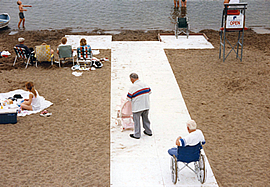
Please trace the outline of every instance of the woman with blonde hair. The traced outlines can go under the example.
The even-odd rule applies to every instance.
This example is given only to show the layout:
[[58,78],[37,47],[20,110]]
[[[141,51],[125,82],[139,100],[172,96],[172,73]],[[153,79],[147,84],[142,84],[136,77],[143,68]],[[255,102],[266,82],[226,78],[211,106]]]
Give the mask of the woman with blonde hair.
[[40,108],[40,97],[37,91],[38,90],[35,90],[33,82],[26,82],[25,84],[26,90],[30,92],[29,97],[29,99],[24,99],[24,101],[21,105],[21,109],[24,110],[29,110],[33,111],[41,109]]

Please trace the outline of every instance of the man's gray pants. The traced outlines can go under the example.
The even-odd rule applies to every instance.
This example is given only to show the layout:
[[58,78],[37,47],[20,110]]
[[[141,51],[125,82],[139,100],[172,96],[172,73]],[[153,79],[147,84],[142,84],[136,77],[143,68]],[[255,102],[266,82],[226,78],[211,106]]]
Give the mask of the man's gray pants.
[[134,136],[139,138],[140,136],[141,138],[141,133],[140,118],[142,115],[143,128],[145,129],[146,133],[151,134],[152,134],[152,132],[150,128],[150,121],[148,117],[149,111],[150,110],[146,110],[142,111],[133,113],[134,129]]

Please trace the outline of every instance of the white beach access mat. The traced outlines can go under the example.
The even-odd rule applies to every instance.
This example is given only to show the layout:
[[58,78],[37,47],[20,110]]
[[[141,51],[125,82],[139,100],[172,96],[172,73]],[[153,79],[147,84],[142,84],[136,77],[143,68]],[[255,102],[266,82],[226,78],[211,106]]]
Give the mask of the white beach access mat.
[[[161,42],[158,44],[163,45],[164,50],[165,49],[210,49],[214,48],[212,44],[206,40],[206,38],[202,35],[190,35],[188,39],[187,36],[182,35],[178,36],[178,40],[174,35],[162,35],[160,36]],[[112,36],[110,35],[100,35],[96,36],[96,35],[91,36],[81,35],[64,35],[67,39],[67,44],[72,46],[74,49],[80,46],[80,39],[85,38],[87,42],[91,47],[93,49],[111,49],[112,40]]]
[[87,44],[91,46],[92,49],[111,49],[111,45],[112,37],[111,35],[95,35],[91,36],[81,35],[65,35],[65,36],[67,39],[67,43],[68,45],[72,45],[73,49],[75,49],[80,46],[80,40],[83,38],[85,38],[87,42]]
[[[85,38],[92,49],[111,49],[111,121],[110,126],[111,130],[110,149],[110,185],[116,187],[159,187],[192,186],[202,186],[194,173],[190,170],[184,169],[180,174],[180,181],[174,186],[171,180],[170,163],[170,156],[167,151],[171,148],[175,146],[175,141],[178,136],[183,136],[187,135],[186,122],[190,117],[172,70],[165,53],[163,49],[209,49],[213,48],[212,44],[207,41],[203,36],[199,37],[191,36],[183,42],[181,36],[177,39],[170,36],[162,38],[162,42],[156,41],[148,41],[128,42],[112,41],[112,36],[98,36],[66,35],[69,44],[73,45],[73,48],[79,47],[79,42],[81,38]],[[117,123],[117,110],[123,94],[127,93],[131,84],[128,75],[133,72],[138,73],[140,79],[151,87],[152,93],[150,97],[151,105],[150,114],[151,126],[153,133],[152,138],[143,134],[139,140],[130,138],[128,134],[133,133],[131,130],[121,132],[121,128]],[[207,178],[204,186],[218,186],[209,163],[206,158]]]
[[[164,51],[171,43],[157,42],[112,42],[111,57],[112,64],[111,67],[111,154],[110,172],[111,178],[111,186],[122,187],[157,187],[180,186],[202,186],[197,177],[191,170],[186,169],[180,172],[180,181],[175,185],[171,182],[170,157],[167,150],[175,146],[175,141],[178,136],[183,136],[187,135],[186,122],[190,117],[174,75]],[[130,138],[128,134],[133,133],[131,130],[121,132],[121,128],[116,122],[117,107],[123,94],[128,92],[131,83],[129,79],[129,74],[133,72],[137,73],[142,81],[148,84],[152,91],[150,98],[150,115],[151,127],[153,134],[152,138],[143,134],[139,140]],[[209,163],[206,158],[207,178],[204,186],[218,186]]]
[[189,38],[186,37],[188,36],[182,35],[178,36],[178,40],[174,35],[160,35],[161,42],[165,44],[164,48],[167,49],[210,49],[214,48],[212,44],[206,40],[206,38],[202,35],[189,35]]

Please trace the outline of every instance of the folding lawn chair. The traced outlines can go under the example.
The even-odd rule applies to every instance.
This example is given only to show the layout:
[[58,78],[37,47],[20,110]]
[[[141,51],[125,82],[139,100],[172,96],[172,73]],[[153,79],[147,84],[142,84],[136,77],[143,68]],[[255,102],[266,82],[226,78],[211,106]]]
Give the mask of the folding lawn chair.
[[31,57],[33,54],[34,53],[30,53],[30,54],[26,52],[25,48],[18,47],[14,47],[14,52],[15,50],[16,55],[13,65],[14,66],[18,58],[20,58],[24,60],[24,64],[25,62],[26,64],[25,70],[27,68]]
[[35,47],[36,55],[36,68],[37,66],[37,62],[51,62],[51,65],[53,65],[53,61],[54,57],[52,53],[51,55],[51,50],[50,45],[39,45],[41,46],[37,46]]
[[70,45],[66,45],[64,46],[59,46],[59,67],[61,67],[61,59],[65,60],[64,61],[68,58],[70,59],[71,57],[73,61],[73,67],[74,65],[74,58],[72,50],[72,46]]
[[91,65],[92,61],[92,56],[93,58],[91,47],[89,46],[81,46],[77,48],[77,64],[79,64],[79,62],[84,62],[82,63],[87,64],[89,61],[90,63],[90,67],[92,64]]
[[176,20],[175,29],[175,33],[176,39],[178,39],[178,35],[182,33],[186,34],[188,39],[189,35],[189,26],[188,17],[184,16],[186,17],[177,17]]

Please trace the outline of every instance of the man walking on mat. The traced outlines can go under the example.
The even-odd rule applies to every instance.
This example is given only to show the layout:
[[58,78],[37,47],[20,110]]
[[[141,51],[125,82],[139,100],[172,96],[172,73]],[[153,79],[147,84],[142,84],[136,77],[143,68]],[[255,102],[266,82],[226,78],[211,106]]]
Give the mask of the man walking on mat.
[[132,138],[139,139],[141,136],[141,134],[140,117],[142,117],[144,131],[143,131],[145,135],[152,136],[152,132],[150,128],[150,121],[148,117],[150,106],[150,101],[149,94],[151,94],[151,90],[149,86],[148,86],[144,83],[140,81],[138,76],[135,72],[130,74],[130,79],[133,84],[130,88],[128,93],[127,98],[132,104],[132,109],[134,124],[134,134],[130,134],[131,139]]

